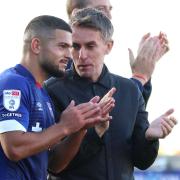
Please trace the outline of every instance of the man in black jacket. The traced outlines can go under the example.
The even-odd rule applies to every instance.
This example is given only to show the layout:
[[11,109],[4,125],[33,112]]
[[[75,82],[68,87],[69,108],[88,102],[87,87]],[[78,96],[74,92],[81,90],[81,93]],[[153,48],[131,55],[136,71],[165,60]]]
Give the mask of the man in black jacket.
[[[114,97],[116,105],[110,114],[113,118],[111,122],[108,121],[100,123],[89,129],[76,155],[67,168],[55,177],[51,176],[52,179],[75,180],[129,180],[133,179],[133,173],[134,167],[141,169],[147,169],[154,161],[158,152],[158,139],[163,138],[169,134],[176,123],[176,119],[170,115],[173,113],[173,109],[168,110],[165,114],[156,119],[150,124],[147,119],[147,114],[142,94],[136,86],[133,81],[114,74],[110,73],[104,63],[104,58],[111,50],[113,46],[113,42],[112,38],[113,32],[113,27],[110,21],[104,14],[97,10],[89,8],[83,10],[77,11],[72,18],[71,22],[73,33],[73,47],[72,51],[74,68],[68,72],[63,79],[53,78],[47,81],[45,85],[54,102],[57,112],[61,113],[73,98],[77,104],[87,101],[96,94],[102,97],[113,87],[117,88]],[[164,47],[158,38],[152,38],[152,43],[159,45],[156,47],[160,52]]]
[[[158,38],[163,42],[165,47],[167,48],[164,48],[162,53],[159,54],[162,55],[158,57],[159,53],[155,54],[156,53],[153,48],[149,47],[149,43],[147,47],[146,45],[145,47],[144,42],[149,41],[151,41],[150,33],[147,34],[143,36],[138,49],[137,56],[135,59],[131,49],[129,49],[129,51],[130,67],[132,72],[132,76],[131,78],[136,84],[139,88],[142,93],[145,103],[146,106],[147,104],[152,91],[151,76],[155,68],[156,64],[156,63],[161,57],[163,55],[169,50],[168,46],[168,42],[165,34],[160,32],[160,34],[156,37]],[[111,12],[113,7],[112,6],[110,2],[110,0],[67,0],[66,8],[69,19],[71,18],[72,14],[78,10],[79,9],[86,8],[88,7],[95,8],[101,11],[111,20],[112,16]],[[72,64],[72,60],[69,60],[68,67],[67,65],[68,70],[70,68],[70,64]]]

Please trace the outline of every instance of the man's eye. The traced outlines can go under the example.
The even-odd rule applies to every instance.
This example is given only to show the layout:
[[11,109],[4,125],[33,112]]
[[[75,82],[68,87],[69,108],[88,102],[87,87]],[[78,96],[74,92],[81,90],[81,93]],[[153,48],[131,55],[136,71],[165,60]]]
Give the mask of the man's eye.
[[101,11],[105,11],[105,7],[97,7],[97,9]]
[[66,48],[66,46],[64,45],[59,45],[60,48]]
[[64,48],[62,49],[67,48],[67,45],[65,44],[58,44],[59,49],[60,48]]
[[87,46],[87,48],[91,49],[95,47],[95,45],[93,44],[91,44]]
[[79,47],[81,46],[75,43],[73,43],[73,47],[72,45],[73,49],[78,50],[80,50],[81,47]]

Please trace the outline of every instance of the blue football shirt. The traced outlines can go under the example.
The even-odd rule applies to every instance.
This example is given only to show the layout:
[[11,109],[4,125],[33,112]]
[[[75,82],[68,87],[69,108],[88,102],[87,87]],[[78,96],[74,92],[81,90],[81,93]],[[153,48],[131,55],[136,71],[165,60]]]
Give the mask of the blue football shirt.
[[[31,73],[21,65],[19,64],[14,67],[7,70],[0,74],[0,133],[3,133],[11,131],[36,132],[39,132],[45,129],[54,124],[54,114],[51,101],[47,93],[35,80]],[[40,153],[19,161],[18,162],[14,162],[8,159],[5,155],[1,146],[0,147],[0,180],[45,180],[47,175],[48,155],[48,151],[44,151]]]

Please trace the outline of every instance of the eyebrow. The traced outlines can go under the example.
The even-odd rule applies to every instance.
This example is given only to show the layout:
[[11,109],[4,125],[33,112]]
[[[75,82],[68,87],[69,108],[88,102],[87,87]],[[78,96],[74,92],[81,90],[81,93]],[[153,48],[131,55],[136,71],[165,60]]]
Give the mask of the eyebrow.
[[58,45],[63,45],[67,47],[72,47],[74,45],[63,42],[57,42]]
[[[105,8],[109,6],[103,5],[99,5],[94,8],[100,8],[101,7]],[[109,7],[111,11],[113,7],[113,6],[111,4]]]

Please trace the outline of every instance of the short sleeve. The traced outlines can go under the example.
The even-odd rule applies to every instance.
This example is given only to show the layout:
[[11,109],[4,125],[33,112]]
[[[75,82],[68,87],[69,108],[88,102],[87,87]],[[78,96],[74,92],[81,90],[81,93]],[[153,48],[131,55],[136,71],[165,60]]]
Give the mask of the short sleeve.
[[22,131],[26,132],[29,124],[29,112],[30,104],[27,102],[30,102],[29,96],[30,90],[28,83],[28,82],[24,77],[14,74],[12,74],[5,77],[1,78],[0,83],[1,84],[0,89],[0,133],[2,133],[10,131]]

